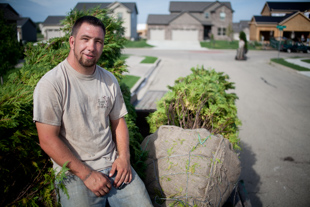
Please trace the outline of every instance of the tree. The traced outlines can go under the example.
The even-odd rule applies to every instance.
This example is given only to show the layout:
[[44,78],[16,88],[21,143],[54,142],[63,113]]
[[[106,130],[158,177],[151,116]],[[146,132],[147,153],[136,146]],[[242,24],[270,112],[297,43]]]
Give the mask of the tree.
[[2,76],[6,73],[8,69],[12,68],[17,63],[22,51],[19,42],[17,41],[16,34],[16,25],[14,24],[8,24],[6,20],[5,20],[2,12],[0,12],[0,64],[0,69],[1,83],[2,81]]
[[[38,142],[38,136],[36,130],[35,125],[32,121],[33,101],[33,91],[37,83],[44,74],[65,59],[69,53],[70,47],[68,42],[69,34],[68,34],[77,18],[86,15],[96,16],[106,25],[106,33],[103,52],[98,64],[113,73],[118,79],[122,79],[122,74],[126,69],[125,61],[120,59],[121,54],[121,50],[127,40],[123,37],[124,29],[120,20],[109,17],[108,11],[97,8],[90,11],[81,12],[77,11],[71,11],[63,23],[66,29],[67,33],[64,37],[51,39],[48,43],[39,43],[35,45],[28,43],[25,50],[25,62],[22,68],[18,71],[11,74],[6,82],[2,87],[0,91],[0,129],[1,133],[0,142],[0,176],[2,180],[0,187],[0,206],[57,206],[54,184],[55,180],[60,181],[64,178],[64,174],[55,175],[52,166],[51,160],[41,149]],[[135,120],[136,116],[134,108],[130,103],[130,91],[127,86],[121,84],[121,88],[128,112],[125,117],[129,131],[130,141],[131,162],[138,174],[142,177],[146,167],[143,161],[146,157],[145,153],[141,151],[140,144],[143,138],[135,124]],[[64,165],[63,170],[67,170]]]
[[232,24],[230,23],[227,28],[227,35],[231,42],[233,40],[233,36],[234,30],[233,32]]
[[245,44],[244,47],[245,53],[247,53],[248,49],[248,47],[246,35],[244,31],[241,31],[239,34],[239,39],[243,40]]

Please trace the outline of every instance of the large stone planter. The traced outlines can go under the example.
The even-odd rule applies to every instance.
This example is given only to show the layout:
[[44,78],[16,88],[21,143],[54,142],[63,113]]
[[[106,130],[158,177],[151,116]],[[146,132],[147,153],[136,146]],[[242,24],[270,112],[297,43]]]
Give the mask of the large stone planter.
[[221,136],[210,135],[210,132],[205,129],[186,130],[175,126],[161,126],[155,133],[146,137],[141,145],[143,149],[149,151],[147,162],[147,169],[145,183],[147,189],[153,201],[155,206],[165,206],[183,204],[193,206],[222,206],[229,196],[238,180],[241,171],[240,162],[229,141]]

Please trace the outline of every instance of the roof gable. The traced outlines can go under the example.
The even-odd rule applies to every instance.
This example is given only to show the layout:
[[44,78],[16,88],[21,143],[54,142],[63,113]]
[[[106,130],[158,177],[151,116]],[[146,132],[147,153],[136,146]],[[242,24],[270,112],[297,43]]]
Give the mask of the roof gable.
[[57,26],[61,25],[61,21],[65,19],[67,17],[65,16],[48,16],[43,23],[44,26],[49,25],[57,25]]
[[179,15],[175,14],[163,15],[150,14],[149,16],[148,14],[147,24],[150,25],[168,25],[170,21],[176,17],[177,16]]
[[106,9],[111,3],[112,2],[108,3],[98,3],[100,2],[96,3],[80,2],[73,8],[76,10],[89,10],[95,7],[98,7],[98,5],[100,9]]
[[310,20],[300,12],[296,12],[294,13],[290,14],[292,15],[287,15],[286,18],[285,18],[280,22],[278,23],[281,25],[285,24],[291,21],[297,17],[298,16],[302,17],[297,19],[299,19],[298,23],[297,21],[296,24],[301,24],[301,21],[305,21],[310,22]]
[[309,21],[310,21],[307,17],[306,17],[300,12],[293,12],[288,14],[287,14],[284,16],[253,16],[251,22],[255,22],[254,21],[258,24],[281,24],[281,25],[285,23],[291,19],[297,17],[295,16],[300,15],[302,16]]
[[22,27],[25,23],[29,21],[35,28],[36,26],[36,25],[30,18],[26,17],[24,18],[22,18],[17,21],[17,26],[18,26]]
[[265,16],[253,16],[252,21],[254,20],[257,24],[276,24],[284,19],[283,18],[283,17],[266,16]]
[[8,20],[15,20],[15,21],[19,19],[20,17],[19,13],[16,12],[13,7],[9,6],[11,5],[7,3],[0,3],[0,10],[3,11],[4,18]]
[[171,1],[170,3],[169,10],[171,13],[174,12],[181,12],[185,11],[190,12],[197,12],[201,13],[205,11],[208,8],[216,3],[220,4],[218,5],[220,6],[224,5],[228,8],[232,10],[230,2],[218,2],[220,1],[212,2],[185,2]]
[[79,2],[74,8],[74,9],[79,10],[89,10],[95,7],[98,7],[98,5],[100,9],[107,9],[112,7],[118,4],[120,4],[128,8],[130,12],[131,12],[135,11],[138,15],[138,9],[137,11],[136,3],[126,2],[99,2],[95,3],[83,2]]
[[201,24],[199,20],[194,16],[192,15],[188,12],[183,12],[177,15],[173,18],[170,20],[169,24],[177,23],[177,22],[181,21],[182,24],[194,24],[196,23]]
[[291,12],[302,11],[302,12],[310,10],[310,2],[266,2],[261,13],[262,14],[266,13],[279,12]]

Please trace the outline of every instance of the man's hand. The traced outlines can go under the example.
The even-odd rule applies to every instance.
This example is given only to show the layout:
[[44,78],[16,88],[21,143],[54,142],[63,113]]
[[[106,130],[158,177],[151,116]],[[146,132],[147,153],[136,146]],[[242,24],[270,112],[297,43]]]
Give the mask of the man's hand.
[[89,176],[84,179],[83,181],[87,188],[89,188],[96,196],[100,197],[105,195],[108,194],[112,186],[112,185],[108,177],[102,173],[100,172],[95,171],[91,171]]
[[114,162],[112,166],[112,168],[109,175],[111,177],[116,173],[117,173],[114,181],[114,187],[117,188],[123,183],[125,183],[127,184],[131,182],[132,178],[132,174],[131,169],[130,160],[125,158],[126,157],[118,157]]
[[132,175],[130,161],[129,139],[129,134],[125,119],[122,116],[122,118],[115,120],[110,120],[111,122],[111,128],[112,134],[117,146],[117,149],[119,156],[114,162],[112,166],[112,168],[109,175],[111,177],[116,173],[117,173],[115,178],[114,183],[115,188],[118,188],[122,183],[126,183],[126,184],[130,183],[132,179]]

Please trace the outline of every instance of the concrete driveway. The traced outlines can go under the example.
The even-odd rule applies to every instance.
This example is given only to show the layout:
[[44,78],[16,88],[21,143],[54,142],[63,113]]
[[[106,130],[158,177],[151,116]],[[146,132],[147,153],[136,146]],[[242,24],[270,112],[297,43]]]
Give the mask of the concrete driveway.
[[[158,57],[162,60],[146,84],[145,90],[167,90],[167,85],[172,85],[177,78],[191,74],[190,68],[203,65],[207,68],[213,68],[229,75],[231,81],[235,83],[236,88],[234,91],[240,99],[236,102],[238,109],[238,115],[243,124],[240,129],[240,135],[242,149],[240,156],[242,167],[241,179],[243,179],[251,201],[252,206],[302,206],[309,206],[310,200],[309,194],[310,190],[310,78],[295,71],[270,64],[269,59],[278,57],[278,51],[249,51],[247,61],[234,61],[236,50],[160,50],[150,49],[125,49],[124,53],[140,56],[148,55]],[[286,57],[301,56],[310,58],[309,54],[294,54],[280,53],[280,57]]]

